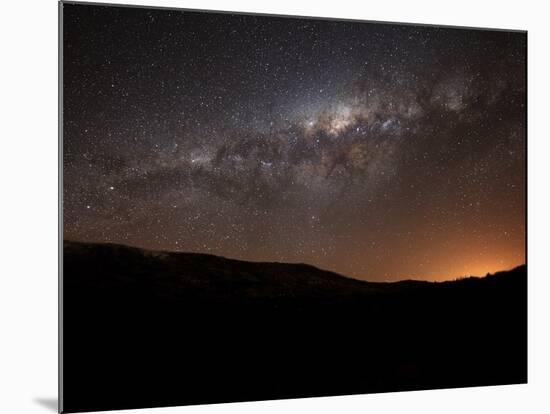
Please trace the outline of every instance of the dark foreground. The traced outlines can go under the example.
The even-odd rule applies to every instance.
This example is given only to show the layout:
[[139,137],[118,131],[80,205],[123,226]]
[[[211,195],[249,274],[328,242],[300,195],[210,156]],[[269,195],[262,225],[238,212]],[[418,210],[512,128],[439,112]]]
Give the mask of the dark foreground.
[[359,282],[306,265],[243,262],[199,254],[159,254],[121,246],[64,242],[63,381],[63,411],[68,412],[273,399],[520,383],[527,382],[527,279],[525,266],[479,279],[465,279],[454,282],[434,283],[408,281],[388,284]]

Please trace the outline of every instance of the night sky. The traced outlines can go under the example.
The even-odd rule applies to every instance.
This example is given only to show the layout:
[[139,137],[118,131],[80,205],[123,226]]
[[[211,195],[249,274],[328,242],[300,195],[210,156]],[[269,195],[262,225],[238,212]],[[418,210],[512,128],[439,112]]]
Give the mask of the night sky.
[[525,262],[526,122],[526,35],[522,33],[180,11],[64,4],[63,21],[63,119],[64,239],[119,243],[151,249],[206,253],[247,260],[307,263],[352,277],[376,281],[413,278],[439,280],[506,269]]

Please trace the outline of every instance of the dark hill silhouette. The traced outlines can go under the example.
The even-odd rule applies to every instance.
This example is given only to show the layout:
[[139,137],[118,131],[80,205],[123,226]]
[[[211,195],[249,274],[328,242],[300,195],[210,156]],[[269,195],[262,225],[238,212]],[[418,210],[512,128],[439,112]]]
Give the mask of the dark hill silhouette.
[[434,283],[419,281],[388,283],[363,282],[303,264],[259,263],[241,261],[203,254],[155,252],[113,244],[90,244],[65,241],[64,246],[64,341],[64,411],[81,411],[270,399],[518,383],[527,381],[527,283],[525,266],[481,278],[468,278],[450,282]]

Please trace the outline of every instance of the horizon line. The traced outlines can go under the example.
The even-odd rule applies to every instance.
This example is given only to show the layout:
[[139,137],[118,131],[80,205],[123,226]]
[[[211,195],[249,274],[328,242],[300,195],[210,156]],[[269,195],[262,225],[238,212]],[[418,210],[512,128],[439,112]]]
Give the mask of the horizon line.
[[364,279],[355,277],[311,264],[303,262],[290,262],[262,260],[247,260],[235,258],[217,254],[199,252],[158,249],[153,249],[127,244],[117,242],[101,241],[100,242],[69,239],[63,237],[63,242],[79,244],[119,246],[134,249],[155,253],[174,254],[188,254],[203,255],[215,257],[233,261],[249,263],[283,264],[294,265],[302,265],[312,267],[322,271],[333,273],[341,277],[354,280],[361,282],[374,283],[398,283],[407,281],[433,283],[442,283],[456,281],[471,278],[475,278],[480,279],[495,274],[514,270],[518,268],[527,266],[526,262],[518,264],[509,268],[497,270],[493,272],[488,272],[484,275],[465,274],[442,280],[435,280],[407,278],[392,280],[376,280]]

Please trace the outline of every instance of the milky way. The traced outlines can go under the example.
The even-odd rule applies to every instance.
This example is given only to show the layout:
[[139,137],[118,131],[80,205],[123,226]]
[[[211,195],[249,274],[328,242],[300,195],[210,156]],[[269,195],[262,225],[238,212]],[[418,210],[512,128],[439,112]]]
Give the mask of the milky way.
[[407,278],[446,279],[467,274],[483,274],[525,262],[526,33],[181,11],[65,4],[63,21],[63,126],[64,238],[76,240],[120,243],[154,249],[208,253],[246,260],[304,262],[353,277],[374,280],[393,280]]

